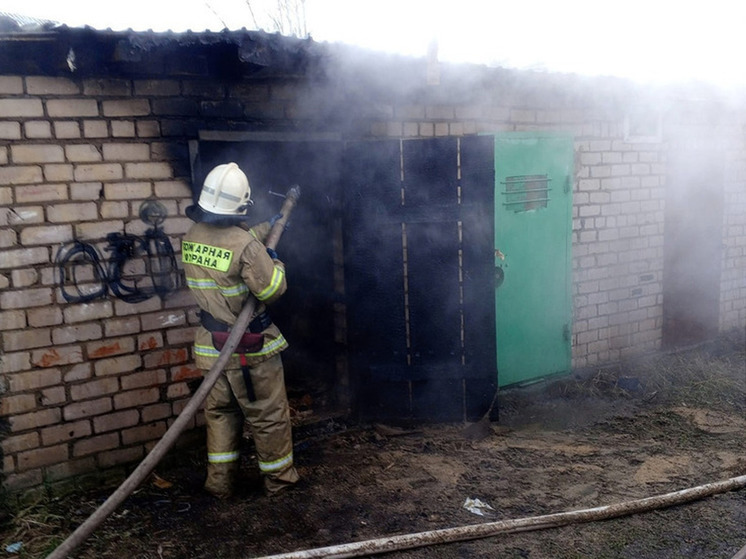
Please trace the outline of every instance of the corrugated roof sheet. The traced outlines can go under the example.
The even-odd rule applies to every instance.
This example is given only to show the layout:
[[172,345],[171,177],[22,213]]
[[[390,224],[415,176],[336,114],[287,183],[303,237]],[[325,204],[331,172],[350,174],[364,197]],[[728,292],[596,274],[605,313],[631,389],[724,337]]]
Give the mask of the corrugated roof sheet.
[[56,21],[0,11],[0,31],[7,32],[31,32],[48,29],[52,28],[59,24]]
[[[304,75],[318,58],[323,55],[324,47],[312,40],[248,30],[211,32],[173,32],[96,30],[90,27],[70,27],[63,25],[33,29],[19,28],[14,21],[15,28],[5,29],[0,26],[0,73],[35,73],[55,75],[68,75],[71,71],[82,76],[96,76],[201,75],[205,77],[219,75],[250,75],[297,76]],[[68,63],[71,57],[75,60],[72,66]]]

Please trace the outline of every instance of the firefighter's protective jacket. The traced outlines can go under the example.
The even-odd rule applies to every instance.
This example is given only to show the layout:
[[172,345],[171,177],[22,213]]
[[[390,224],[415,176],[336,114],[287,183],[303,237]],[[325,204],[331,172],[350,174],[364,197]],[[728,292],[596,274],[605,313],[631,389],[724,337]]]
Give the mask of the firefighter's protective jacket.
[[[270,230],[268,222],[249,228],[237,225],[224,227],[206,223],[195,223],[182,240],[182,256],[187,284],[201,309],[208,312],[216,320],[229,325],[234,323],[251,293],[258,301],[255,316],[265,311],[266,306],[280,297],[286,290],[285,268],[282,262],[269,256],[263,243]],[[254,353],[245,354],[246,361],[249,366],[258,364],[286,349],[288,345],[277,326],[273,323],[262,331],[264,339],[263,347]],[[211,333],[201,325],[195,335],[195,366],[208,371],[220,354],[213,344]],[[225,369],[239,369],[241,365],[238,354],[233,354]]]

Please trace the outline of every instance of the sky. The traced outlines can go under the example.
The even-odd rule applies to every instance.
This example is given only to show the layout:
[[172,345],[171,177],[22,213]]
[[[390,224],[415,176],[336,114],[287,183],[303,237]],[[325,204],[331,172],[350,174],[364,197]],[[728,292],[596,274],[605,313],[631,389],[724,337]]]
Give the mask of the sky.
[[[627,0],[613,2],[606,0],[304,0],[307,28],[314,41],[341,42],[377,51],[424,57],[430,44],[437,40],[439,60],[446,62],[462,62],[593,75],[621,76],[638,81],[659,83],[695,80],[726,86],[746,86],[744,14],[737,0]],[[277,0],[180,0],[176,2],[152,0],[0,0],[0,11],[53,19],[72,26],[89,25],[98,29],[171,31],[258,28],[272,31],[266,14],[276,12]]]

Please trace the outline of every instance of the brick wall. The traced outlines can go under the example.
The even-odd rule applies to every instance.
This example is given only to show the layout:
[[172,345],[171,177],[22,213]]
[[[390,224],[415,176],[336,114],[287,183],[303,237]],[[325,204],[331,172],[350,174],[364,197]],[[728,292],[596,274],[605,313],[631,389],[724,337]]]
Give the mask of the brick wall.
[[573,357],[575,366],[618,360],[630,354],[652,350],[658,347],[661,337],[662,312],[663,222],[665,169],[660,144],[630,144],[624,142],[618,130],[607,138],[592,139],[578,144],[579,168],[574,199],[573,255],[574,329]]
[[175,119],[162,119],[153,112],[180,85],[177,81],[71,80],[61,78],[4,76],[0,77],[0,242],[0,320],[4,393],[0,410],[9,430],[2,443],[6,487],[10,490],[45,483],[53,487],[70,476],[129,464],[142,458],[190,397],[187,382],[199,376],[190,359],[190,343],[194,319],[190,295],[184,290],[162,301],[158,296],[132,305],[114,297],[67,304],[58,289],[54,260],[59,245],[76,239],[99,246],[111,232],[141,234],[148,226],[137,217],[141,201],[155,196],[170,214],[163,226],[175,245],[188,226],[183,210],[191,201],[185,138],[163,134]]
[[734,141],[735,147],[731,150],[726,173],[723,253],[720,307],[720,330],[725,331],[736,329],[746,330],[746,267],[746,146],[743,145],[746,134],[742,124],[741,131],[741,144],[739,149],[738,140]]
[[[103,79],[77,80],[36,76],[0,76],[0,340],[3,397],[0,412],[8,431],[2,443],[5,486],[11,490],[44,484],[52,488],[71,477],[135,463],[154,445],[189,398],[188,382],[199,375],[192,365],[190,346],[195,317],[191,296],[184,289],[164,301],[156,297],[132,305],[113,297],[75,304],[66,304],[57,286],[54,263],[57,246],[73,239],[100,244],[109,232],[141,233],[148,227],[137,217],[141,201],[155,196],[170,212],[163,226],[176,248],[189,223],[183,211],[191,202],[187,145],[200,128],[243,126],[305,130],[337,130],[349,137],[429,138],[511,130],[557,130],[574,134],[576,151],[573,222],[574,366],[582,367],[656,349],[661,342],[666,143],[630,143],[625,141],[623,94],[599,102],[594,96],[558,96],[553,88],[526,91],[518,86],[480,84],[467,94],[445,83],[422,91],[414,103],[411,96],[370,93],[342,106],[339,82],[329,89],[299,90],[290,81],[222,84],[214,80],[169,79],[149,80]],[[727,126],[728,165],[721,305],[721,328],[746,327],[746,155],[741,118]],[[357,117],[339,119],[340,107]]]

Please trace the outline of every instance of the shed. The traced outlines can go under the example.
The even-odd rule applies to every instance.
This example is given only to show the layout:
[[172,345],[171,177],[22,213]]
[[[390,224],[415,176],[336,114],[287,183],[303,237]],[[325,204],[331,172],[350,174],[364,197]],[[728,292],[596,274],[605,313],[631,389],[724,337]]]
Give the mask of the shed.
[[[303,197],[278,250],[289,270],[290,291],[271,312],[292,346],[284,355],[288,387],[296,422],[343,415],[361,421],[466,421],[483,415],[496,390],[669,348],[697,343],[723,332],[746,329],[746,157],[743,92],[725,92],[699,83],[654,87],[622,80],[440,63],[433,59],[410,59],[247,30],[197,33],[118,32],[63,27],[0,34],[0,306],[4,483],[10,491],[37,486],[60,490],[97,472],[125,472],[145,455],[183,407],[201,378],[191,359],[191,337],[197,318],[193,299],[178,279],[179,240],[190,224],[184,215],[211,166],[231,160],[245,168],[253,187],[257,221],[273,216],[289,186],[299,183]],[[161,247],[145,258],[125,259],[138,248]],[[72,246],[84,255],[77,263],[63,260]]]

